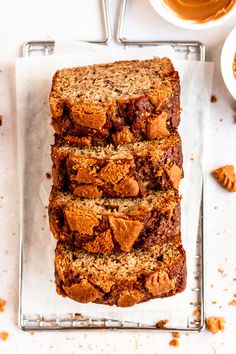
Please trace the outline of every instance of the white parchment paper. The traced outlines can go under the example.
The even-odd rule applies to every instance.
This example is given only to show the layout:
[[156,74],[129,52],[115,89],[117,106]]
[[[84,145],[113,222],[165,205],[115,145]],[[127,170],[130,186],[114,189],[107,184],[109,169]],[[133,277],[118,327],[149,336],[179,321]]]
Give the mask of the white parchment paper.
[[[111,318],[129,321],[136,321],[148,324],[156,323],[160,319],[167,318],[176,326],[184,325],[189,312],[189,303],[191,299],[191,290],[194,285],[195,254],[202,184],[202,167],[204,132],[210,100],[213,67],[212,63],[202,63],[194,61],[179,61],[174,58],[174,52],[168,48],[134,48],[125,49],[83,44],[75,54],[55,55],[46,57],[24,58],[16,60],[17,109],[20,177],[22,215],[21,230],[23,237],[23,272],[22,295],[22,312],[28,314],[48,314],[79,313],[97,318]],[[183,243],[187,253],[188,278],[186,290],[182,293],[170,298],[154,300],[128,308],[120,308],[94,304],[79,304],[69,299],[58,296],[55,291],[54,280],[54,255],[55,241],[50,233],[48,224],[47,211],[48,198],[51,186],[51,180],[47,179],[45,174],[51,170],[50,145],[53,141],[53,132],[50,126],[50,117],[48,103],[48,96],[50,89],[52,76],[57,69],[67,67],[109,62],[118,60],[151,58],[156,55],[171,57],[181,77],[181,105],[183,109],[181,117],[180,133],[182,138],[184,161],[184,169],[185,177],[181,183],[182,203],[182,231]]]

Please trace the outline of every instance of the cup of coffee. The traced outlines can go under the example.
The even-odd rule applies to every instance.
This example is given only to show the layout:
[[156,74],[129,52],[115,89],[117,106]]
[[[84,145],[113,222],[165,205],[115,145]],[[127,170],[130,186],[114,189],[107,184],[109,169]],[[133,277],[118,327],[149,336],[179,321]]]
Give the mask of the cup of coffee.
[[173,24],[180,27],[194,30],[211,28],[220,24],[224,22],[236,12],[236,0],[149,0],[151,4],[158,14],[164,18],[164,19]]

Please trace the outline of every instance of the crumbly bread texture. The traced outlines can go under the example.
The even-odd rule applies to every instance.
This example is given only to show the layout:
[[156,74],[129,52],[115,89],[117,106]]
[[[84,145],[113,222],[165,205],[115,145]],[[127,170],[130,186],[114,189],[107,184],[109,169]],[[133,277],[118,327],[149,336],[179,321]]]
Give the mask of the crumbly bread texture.
[[116,145],[143,140],[150,140],[167,136],[178,127],[180,118],[180,83],[179,76],[168,58],[153,58],[155,59],[140,61],[136,60],[115,62],[110,64],[104,64],[59,70],[54,75],[49,99],[52,118],[52,126],[57,134],[56,139],[57,143],[68,142],[76,146],[104,145],[110,143]]
[[236,176],[233,165],[227,165],[222,167],[221,167],[213,171],[212,174],[215,178],[221,185],[224,188],[230,192],[236,192]]
[[142,247],[147,248],[157,244],[161,244],[169,240],[178,232],[180,232],[180,198],[174,191],[162,192],[154,192],[142,199],[137,198],[133,200],[125,198],[109,199],[102,198],[90,199],[83,199],[77,198],[70,194],[57,193],[53,190],[50,197],[49,212],[49,216],[50,228],[55,238],[59,240],[73,244],[90,252],[108,254],[114,251],[120,251],[129,252],[133,249]]
[[159,190],[178,189],[180,181],[182,177],[182,156],[181,141],[178,133],[174,133],[169,137],[165,139],[141,142],[132,144],[120,145],[116,148],[111,145],[104,147],[96,147],[80,149],[71,147],[67,145],[59,147],[55,144],[52,148],[51,155],[53,163],[52,171],[54,188],[60,191],[70,192],[79,197],[95,198],[100,197],[141,197],[146,195],[152,190]]
[[56,248],[55,265],[55,271],[57,291],[60,295],[67,296],[76,301],[83,303],[93,302],[101,304],[112,305],[116,305],[120,307],[128,307],[152,299],[174,295],[184,290],[186,283],[186,263],[185,252],[181,245],[180,236],[176,236],[172,241],[161,246],[155,246],[147,250],[140,249],[127,253],[113,253],[109,255],[105,255],[89,253],[74,246],[59,241]]

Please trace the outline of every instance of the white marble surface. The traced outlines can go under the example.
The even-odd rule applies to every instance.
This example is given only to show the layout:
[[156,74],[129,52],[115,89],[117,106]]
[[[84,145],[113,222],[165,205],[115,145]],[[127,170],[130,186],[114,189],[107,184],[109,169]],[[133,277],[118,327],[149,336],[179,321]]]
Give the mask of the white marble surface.
[[[236,126],[233,122],[235,103],[226,90],[221,77],[219,63],[221,47],[226,36],[236,24],[236,16],[219,28],[199,32],[177,29],[158,17],[146,0],[131,0],[132,8],[126,30],[133,38],[188,39],[197,39],[205,43],[207,48],[207,59],[214,61],[216,65],[214,79],[213,91],[219,100],[212,107],[207,131],[206,148],[207,156],[206,183],[208,195],[207,204],[207,315],[218,315],[226,318],[226,328],[224,332],[214,336],[206,332],[194,335],[181,335],[180,345],[177,349],[169,346],[170,334],[115,332],[37,332],[33,333],[23,332],[17,327],[18,236],[19,232],[18,213],[18,194],[16,164],[16,124],[15,101],[14,59],[20,55],[21,44],[31,39],[66,38],[91,38],[99,32],[101,26],[95,25],[97,8],[95,0],[83,1],[71,1],[69,7],[68,2],[60,0],[34,2],[29,0],[7,1],[1,0],[0,21],[0,112],[4,117],[3,124],[0,128],[0,158],[1,162],[0,185],[0,223],[1,237],[0,260],[0,297],[7,300],[6,311],[0,314],[0,331],[5,330],[9,332],[9,338],[6,342],[0,341],[0,353],[60,353],[131,353],[198,353],[207,354],[211,353],[230,354],[236,353],[233,342],[236,331],[236,308],[228,305],[236,291],[236,283],[231,280],[236,277],[236,225],[235,221],[236,203],[236,195],[228,193],[219,187],[209,174],[212,169],[227,163],[236,164]],[[110,0],[110,5],[114,27],[118,1]],[[82,11],[90,8],[92,15],[86,17]],[[224,269],[226,277],[217,271],[219,267]],[[211,304],[214,299],[218,304]]]

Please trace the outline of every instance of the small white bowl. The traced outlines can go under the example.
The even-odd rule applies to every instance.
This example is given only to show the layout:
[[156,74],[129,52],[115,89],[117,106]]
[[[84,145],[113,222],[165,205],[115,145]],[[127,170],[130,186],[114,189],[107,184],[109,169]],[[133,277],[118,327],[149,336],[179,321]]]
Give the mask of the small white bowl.
[[234,57],[236,52],[236,26],[229,34],[226,39],[223,46],[221,54],[221,70],[223,78],[225,84],[232,96],[236,99],[236,78],[234,77],[233,70],[232,66],[233,66]]
[[198,23],[194,21],[188,20],[183,19],[177,16],[168,6],[164,5],[163,1],[161,0],[149,0],[151,4],[157,13],[167,21],[179,27],[180,27],[193,30],[201,30],[210,28],[214,27],[223,23],[228,19],[235,13],[236,13],[236,4],[234,5],[228,13],[221,17],[217,19],[202,23]]

